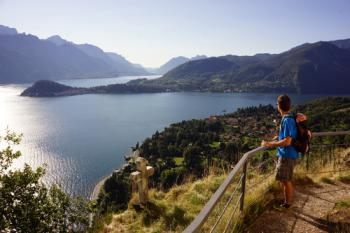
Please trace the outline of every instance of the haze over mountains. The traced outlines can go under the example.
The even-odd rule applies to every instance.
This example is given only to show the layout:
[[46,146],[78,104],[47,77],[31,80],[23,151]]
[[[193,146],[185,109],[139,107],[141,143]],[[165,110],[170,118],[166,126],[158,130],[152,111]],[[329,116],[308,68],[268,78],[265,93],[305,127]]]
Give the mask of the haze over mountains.
[[179,65],[191,60],[206,58],[205,56],[197,56],[192,58],[178,57],[172,59],[159,68],[151,68],[147,69],[138,64],[131,63],[122,56],[113,52],[106,52],[94,45],[88,44],[76,44],[73,42],[65,40],[58,35],[51,36],[45,40],[29,34],[18,33],[16,29],[0,25],[0,83],[20,83],[31,82],[42,79],[53,80],[77,78],[99,78],[132,75],[140,75],[163,74]]
[[32,35],[23,33],[19,34],[16,29],[4,26],[0,26],[0,83],[16,83],[31,82],[42,79],[56,80],[60,79],[79,78],[88,78],[113,77],[123,75],[145,75],[149,74],[146,70],[131,63],[120,55],[115,53],[106,53],[98,47],[88,44],[74,44],[63,39],[58,36],[54,36],[44,40]]
[[70,44],[87,54],[89,56],[101,60],[115,69],[119,75],[145,75],[150,74],[142,67],[136,65],[138,64],[133,64],[125,59],[124,57],[116,53],[110,52],[105,52],[98,47],[90,44],[75,44],[63,39],[59,35],[48,37],[47,40],[52,42],[59,46],[66,44]]

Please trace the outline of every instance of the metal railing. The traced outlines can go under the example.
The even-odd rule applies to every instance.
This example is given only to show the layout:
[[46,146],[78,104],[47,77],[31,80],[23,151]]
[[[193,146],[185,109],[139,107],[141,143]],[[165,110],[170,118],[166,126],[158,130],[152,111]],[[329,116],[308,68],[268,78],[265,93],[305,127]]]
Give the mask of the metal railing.
[[[218,217],[215,222],[211,225],[210,230],[205,230],[209,232],[214,232],[223,216],[228,209],[235,195],[238,194],[236,203],[231,209],[231,214],[229,214],[229,219],[222,232],[228,232],[226,231],[234,232],[237,222],[230,228],[233,217],[236,213],[239,205],[239,209],[242,214],[244,207],[245,203],[245,199],[247,179],[247,168],[250,158],[260,152],[265,151],[269,148],[265,147],[259,147],[245,153],[239,161],[230,172],[226,178],[208,201],[200,212],[191,223],[183,232],[186,233],[190,233],[199,232],[204,224],[205,224],[209,216],[213,211],[219,202],[223,197],[230,186],[237,177],[238,181],[236,185],[232,190],[233,190],[230,194],[228,200],[224,205],[219,211]],[[350,131],[337,131],[335,132],[325,132],[313,133],[313,137],[332,136],[350,135]],[[238,175],[241,171],[242,173],[240,177]],[[309,166],[308,161],[306,166]],[[240,191],[240,194],[236,193]]]

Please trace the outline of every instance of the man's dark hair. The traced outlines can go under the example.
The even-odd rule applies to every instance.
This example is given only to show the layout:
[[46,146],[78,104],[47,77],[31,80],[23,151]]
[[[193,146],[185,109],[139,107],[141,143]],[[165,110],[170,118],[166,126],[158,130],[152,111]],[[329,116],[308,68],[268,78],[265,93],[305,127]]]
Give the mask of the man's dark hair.
[[279,96],[278,96],[277,100],[279,108],[283,111],[286,112],[290,110],[291,105],[291,101],[288,95],[284,94]]

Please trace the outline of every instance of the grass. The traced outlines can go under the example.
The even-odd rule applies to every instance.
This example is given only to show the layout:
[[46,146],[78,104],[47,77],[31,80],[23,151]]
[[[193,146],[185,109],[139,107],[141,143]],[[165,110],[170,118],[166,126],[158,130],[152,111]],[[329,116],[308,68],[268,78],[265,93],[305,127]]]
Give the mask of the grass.
[[336,209],[349,208],[350,206],[350,198],[347,199],[341,200],[340,199],[337,203],[336,201],[335,207]]
[[245,206],[242,218],[236,217],[238,221],[236,231],[241,232],[245,231],[256,219],[264,210],[271,206],[278,200],[278,196],[281,192],[280,186],[274,181],[273,177],[269,178],[258,187],[253,192],[248,194],[245,199]]
[[216,141],[212,142],[209,146],[214,149],[218,149],[220,146],[220,142]]
[[315,183],[314,179],[312,178],[308,175],[303,173],[298,173],[298,172],[293,175],[293,183],[296,185],[302,186],[305,185],[314,185]]
[[175,164],[178,166],[182,165],[184,158],[182,157],[174,157]]
[[[134,210],[133,203],[137,202],[137,198],[133,198],[127,211],[113,216],[112,224],[107,225],[102,232],[182,232],[185,228],[196,216],[221,184],[226,177],[226,174],[216,175],[212,174],[202,179],[192,182],[190,181],[184,184],[173,187],[168,192],[158,191],[154,189],[150,190],[150,203],[141,211]],[[244,228],[253,220],[252,216],[258,216],[272,200],[276,198],[276,193],[280,191],[279,187],[275,185],[273,176],[271,176],[252,189],[254,192],[247,191],[245,199],[245,215],[251,217],[245,218],[243,222],[236,215],[233,217],[239,221],[239,226]],[[226,200],[228,200],[231,193],[236,188],[237,178],[223,196],[222,200],[213,211],[212,216],[211,214],[202,229],[202,233],[208,231],[214,223],[218,214],[222,209]],[[223,223],[228,219],[233,207],[229,207],[227,212],[223,217]],[[234,206],[233,203],[238,203],[238,195],[236,195],[230,206]],[[219,223],[218,230],[223,230],[224,225]],[[250,182],[255,182],[258,176],[253,176]],[[247,183],[247,190],[249,187],[249,183]]]
[[98,232],[102,232],[105,227],[105,225],[107,225],[111,223],[113,218],[113,214],[111,213],[107,213],[109,214],[106,214],[97,218],[94,222],[93,226],[88,230],[89,233]]
[[330,231],[333,232],[350,232],[350,198],[346,198],[348,199],[338,200],[335,204],[335,205],[333,209],[327,216],[327,220],[329,224]]
[[122,213],[113,215],[113,222],[107,227],[106,225],[102,232],[181,232],[194,218],[199,212],[203,206],[210,198],[223,181],[225,177],[224,175],[217,176],[209,175],[209,176],[197,181],[188,183],[171,188],[168,192],[157,191],[153,189],[150,192],[150,202],[143,210],[139,211],[134,209],[133,204],[137,202],[137,198],[133,198],[129,205],[128,210]]
[[[99,232],[163,232],[182,232],[189,223],[193,220],[224,180],[227,174],[216,174],[212,173],[200,180],[195,181],[189,180],[184,184],[173,187],[166,192],[164,191],[150,190],[150,203],[142,210],[135,210],[132,204],[138,201],[134,198],[132,199],[127,210],[122,213],[114,214],[110,225],[105,225],[103,230]],[[272,175],[265,178],[268,172],[261,173],[263,174],[248,173],[244,211],[243,217],[239,217],[237,213],[230,217],[235,203],[239,203],[238,195],[235,196],[231,204],[228,208],[217,228],[219,232],[224,230],[225,224],[230,218],[233,222],[237,222],[237,231],[241,232],[246,230],[264,210],[276,204],[276,201],[282,199],[282,192],[279,186],[274,180],[274,176]],[[301,162],[297,167],[293,182],[298,185],[320,185],[318,182],[333,184],[338,180],[342,182],[350,182],[350,175],[343,173],[339,174],[329,173],[316,174],[317,172],[330,170],[334,169],[333,164],[317,164],[313,166],[311,171],[306,171],[305,167]],[[237,182],[237,179],[228,189],[223,196],[222,201],[218,203],[204,225],[201,232],[208,232],[214,224],[216,219],[229,197]],[[341,200],[336,205],[337,208],[350,208],[350,200]],[[177,157],[175,160],[177,164],[182,162],[182,157]],[[273,171],[273,167],[269,167],[269,171]]]
[[320,181],[321,179],[321,182],[334,185],[335,183],[336,182],[332,179],[328,177],[321,177]]
[[344,183],[350,184],[350,175],[342,175],[338,177],[338,180]]

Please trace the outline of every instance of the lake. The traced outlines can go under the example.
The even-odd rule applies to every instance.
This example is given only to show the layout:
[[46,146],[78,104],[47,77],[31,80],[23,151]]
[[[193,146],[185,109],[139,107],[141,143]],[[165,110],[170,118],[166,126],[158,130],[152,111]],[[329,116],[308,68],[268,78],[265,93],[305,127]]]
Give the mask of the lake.
[[[205,118],[215,114],[221,114],[225,111],[230,112],[234,111],[238,108],[262,104],[271,104],[275,106],[277,94],[235,93],[204,93],[192,92],[141,94],[95,94],[49,98],[42,98],[20,97],[19,94],[29,85],[2,85],[0,89],[0,128],[2,136],[7,126],[13,131],[24,134],[22,144],[18,147],[22,152],[23,156],[15,161],[14,167],[21,168],[25,162],[34,167],[45,165],[47,171],[43,181],[47,184],[58,184],[67,192],[73,195],[89,196],[95,184],[102,178],[121,166],[124,162],[123,156],[130,153],[130,147],[152,135],[156,130],[160,131],[171,123],[196,118]],[[143,77],[120,77],[107,79],[94,79],[64,80],[59,82],[68,85],[85,87],[118,83],[124,83],[130,80]],[[295,105],[320,97],[320,95],[295,95],[290,95]],[[160,76],[148,76],[144,78],[156,78]]]

